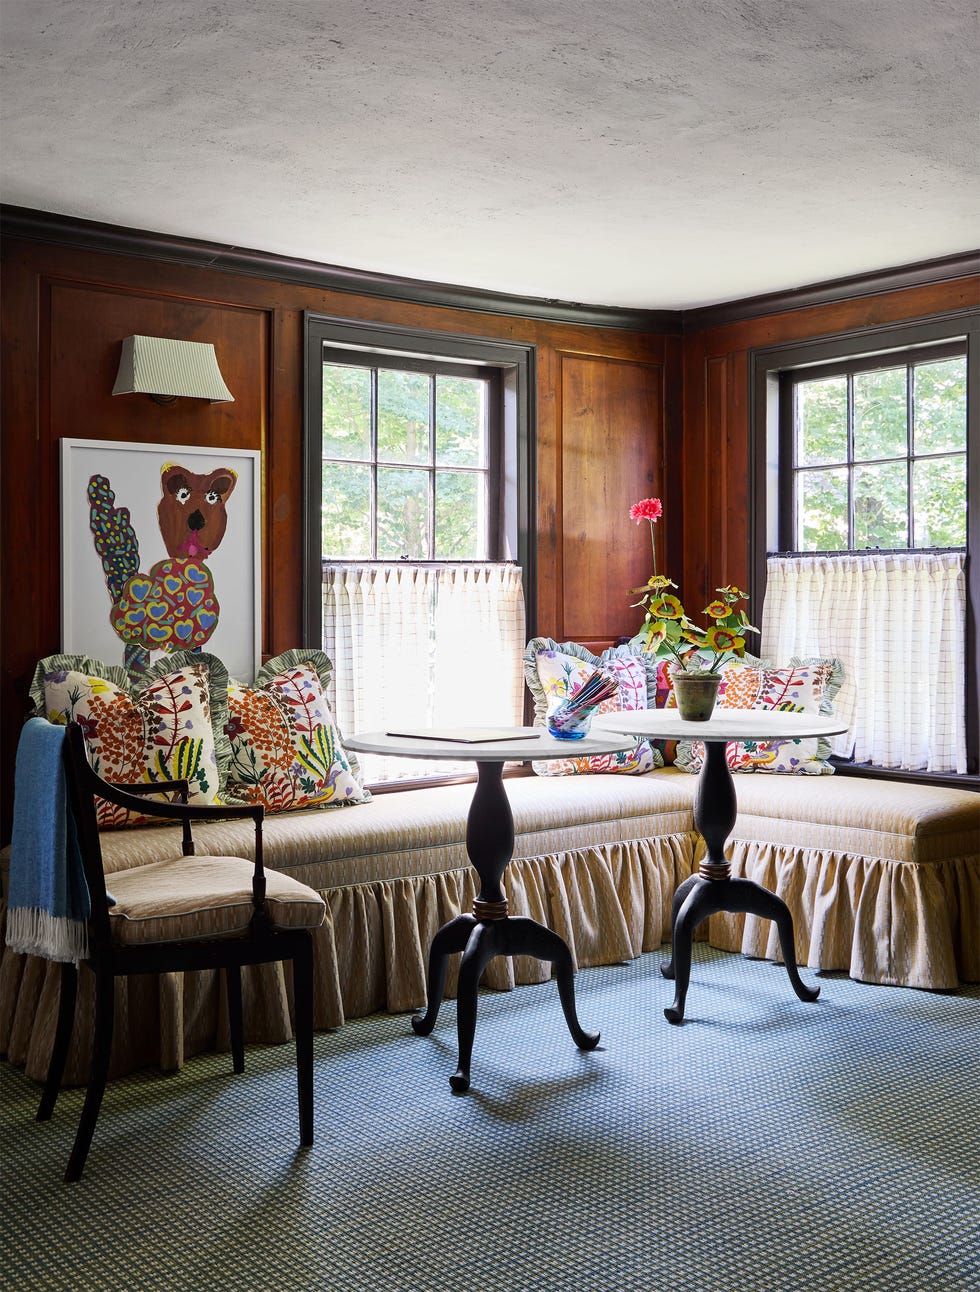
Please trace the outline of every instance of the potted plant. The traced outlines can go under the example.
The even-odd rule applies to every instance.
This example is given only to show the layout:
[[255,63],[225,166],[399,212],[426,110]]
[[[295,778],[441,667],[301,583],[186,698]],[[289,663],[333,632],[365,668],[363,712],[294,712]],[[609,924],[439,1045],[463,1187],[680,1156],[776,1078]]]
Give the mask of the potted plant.
[[707,626],[698,625],[689,618],[680,600],[668,590],[677,588],[671,579],[657,572],[655,525],[663,514],[660,499],[652,498],[635,503],[630,510],[630,518],[639,523],[646,519],[650,526],[654,572],[644,587],[630,590],[631,595],[640,595],[634,606],[644,608],[644,621],[637,636],[644,650],[673,659],[676,666],[672,671],[674,689],[681,718],[694,721],[708,720],[714,708],[721,678],[718,667],[727,656],[744,652],[746,632],[755,632],[740,604],[746,600],[746,594],[733,584],[715,590],[719,594],[702,612],[709,620]]

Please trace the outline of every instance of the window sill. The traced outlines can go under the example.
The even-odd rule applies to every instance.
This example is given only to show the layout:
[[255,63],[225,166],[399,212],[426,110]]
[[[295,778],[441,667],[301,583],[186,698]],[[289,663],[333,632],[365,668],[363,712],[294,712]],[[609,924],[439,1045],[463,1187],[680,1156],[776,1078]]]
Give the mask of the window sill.
[[[477,779],[476,771],[452,776],[417,777],[369,783],[365,786],[373,796],[405,790],[432,788],[455,784],[475,783]],[[525,763],[512,768],[505,764],[504,779],[515,777],[525,777],[533,774],[530,763]]]
[[980,776],[966,774],[917,772],[908,770],[885,768],[868,763],[860,765],[831,756],[830,761],[837,775],[848,775],[918,784],[924,784],[950,788],[964,789],[980,793]]

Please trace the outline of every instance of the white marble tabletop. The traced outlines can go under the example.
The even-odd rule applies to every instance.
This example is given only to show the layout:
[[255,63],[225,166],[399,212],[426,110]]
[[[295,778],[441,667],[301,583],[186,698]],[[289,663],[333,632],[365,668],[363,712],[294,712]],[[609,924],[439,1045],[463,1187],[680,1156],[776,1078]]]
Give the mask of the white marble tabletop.
[[366,752],[400,757],[481,761],[521,761],[535,759],[577,758],[614,753],[632,747],[638,737],[609,730],[595,731],[595,723],[589,735],[579,740],[557,740],[541,728],[528,727],[500,728],[517,738],[470,742],[466,738],[484,729],[469,727],[431,729],[439,732],[440,738],[423,738],[421,728],[413,735],[393,735],[386,732],[359,733],[345,738],[344,743],[356,752]]
[[839,718],[816,714],[749,709],[731,709],[717,708],[709,720],[703,722],[683,720],[677,709],[650,709],[598,715],[593,721],[592,730],[618,731],[636,736],[656,739],[749,740],[795,739],[839,734],[847,730],[847,724]]

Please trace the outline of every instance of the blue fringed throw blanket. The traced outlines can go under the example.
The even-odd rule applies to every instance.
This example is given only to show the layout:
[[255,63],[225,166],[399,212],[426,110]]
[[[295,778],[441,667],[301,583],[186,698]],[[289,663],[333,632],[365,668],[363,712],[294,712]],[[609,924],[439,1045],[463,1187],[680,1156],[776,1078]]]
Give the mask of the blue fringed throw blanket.
[[65,728],[34,717],[22,729],[16,756],[14,809],[10,859],[6,942],[13,950],[54,960],[76,962],[87,955],[87,922],[90,911],[90,899],[68,797],[62,756]]

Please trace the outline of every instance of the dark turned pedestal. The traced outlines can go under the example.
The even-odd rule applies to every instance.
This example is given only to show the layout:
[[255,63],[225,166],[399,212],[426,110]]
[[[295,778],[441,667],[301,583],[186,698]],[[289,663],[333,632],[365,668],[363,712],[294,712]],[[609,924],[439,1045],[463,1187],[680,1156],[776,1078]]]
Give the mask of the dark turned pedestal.
[[672,957],[660,967],[664,977],[675,980],[675,997],[672,1005],[664,1010],[665,1016],[673,1024],[682,1023],[690,976],[692,942],[695,929],[704,919],[719,911],[748,913],[776,922],[785,967],[797,996],[803,1001],[816,1001],[820,989],[807,987],[800,978],[796,962],[792,914],[783,900],[755,881],[731,878],[730,864],[725,854],[725,843],[735,824],[737,812],[735,783],[726,758],[727,740],[705,740],[705,755],[697,786],[694,808],[694,822],[705,841],[707,852],[699,867],[699,873],[690,877],[677,888],[672,902]]
[[530,918],[509,916],[501,880],[514,851],[514,818],[503,783],[503,761],[479,761],[475,793],[468,812],[466,842],[470,861],[482,881],[472,914],[461,914],[441,928],[430,946],[426,1011],[412,1018],[412,1026],[419,1036],[432,1033],[442,1001],[449,955],[462,950],[457,995],[458,1064],[449,1084],[460,1093],[469,1089],[471,1056],[475,1032],[479,980],[488,962],[497,955],[526,955],[553,962],[564,1017],[574,1042],[582,1051],[596,1048],[601,1033],[584,1031],[579,1022],[575,1007],[573,958],[567,944],[553,931]]

